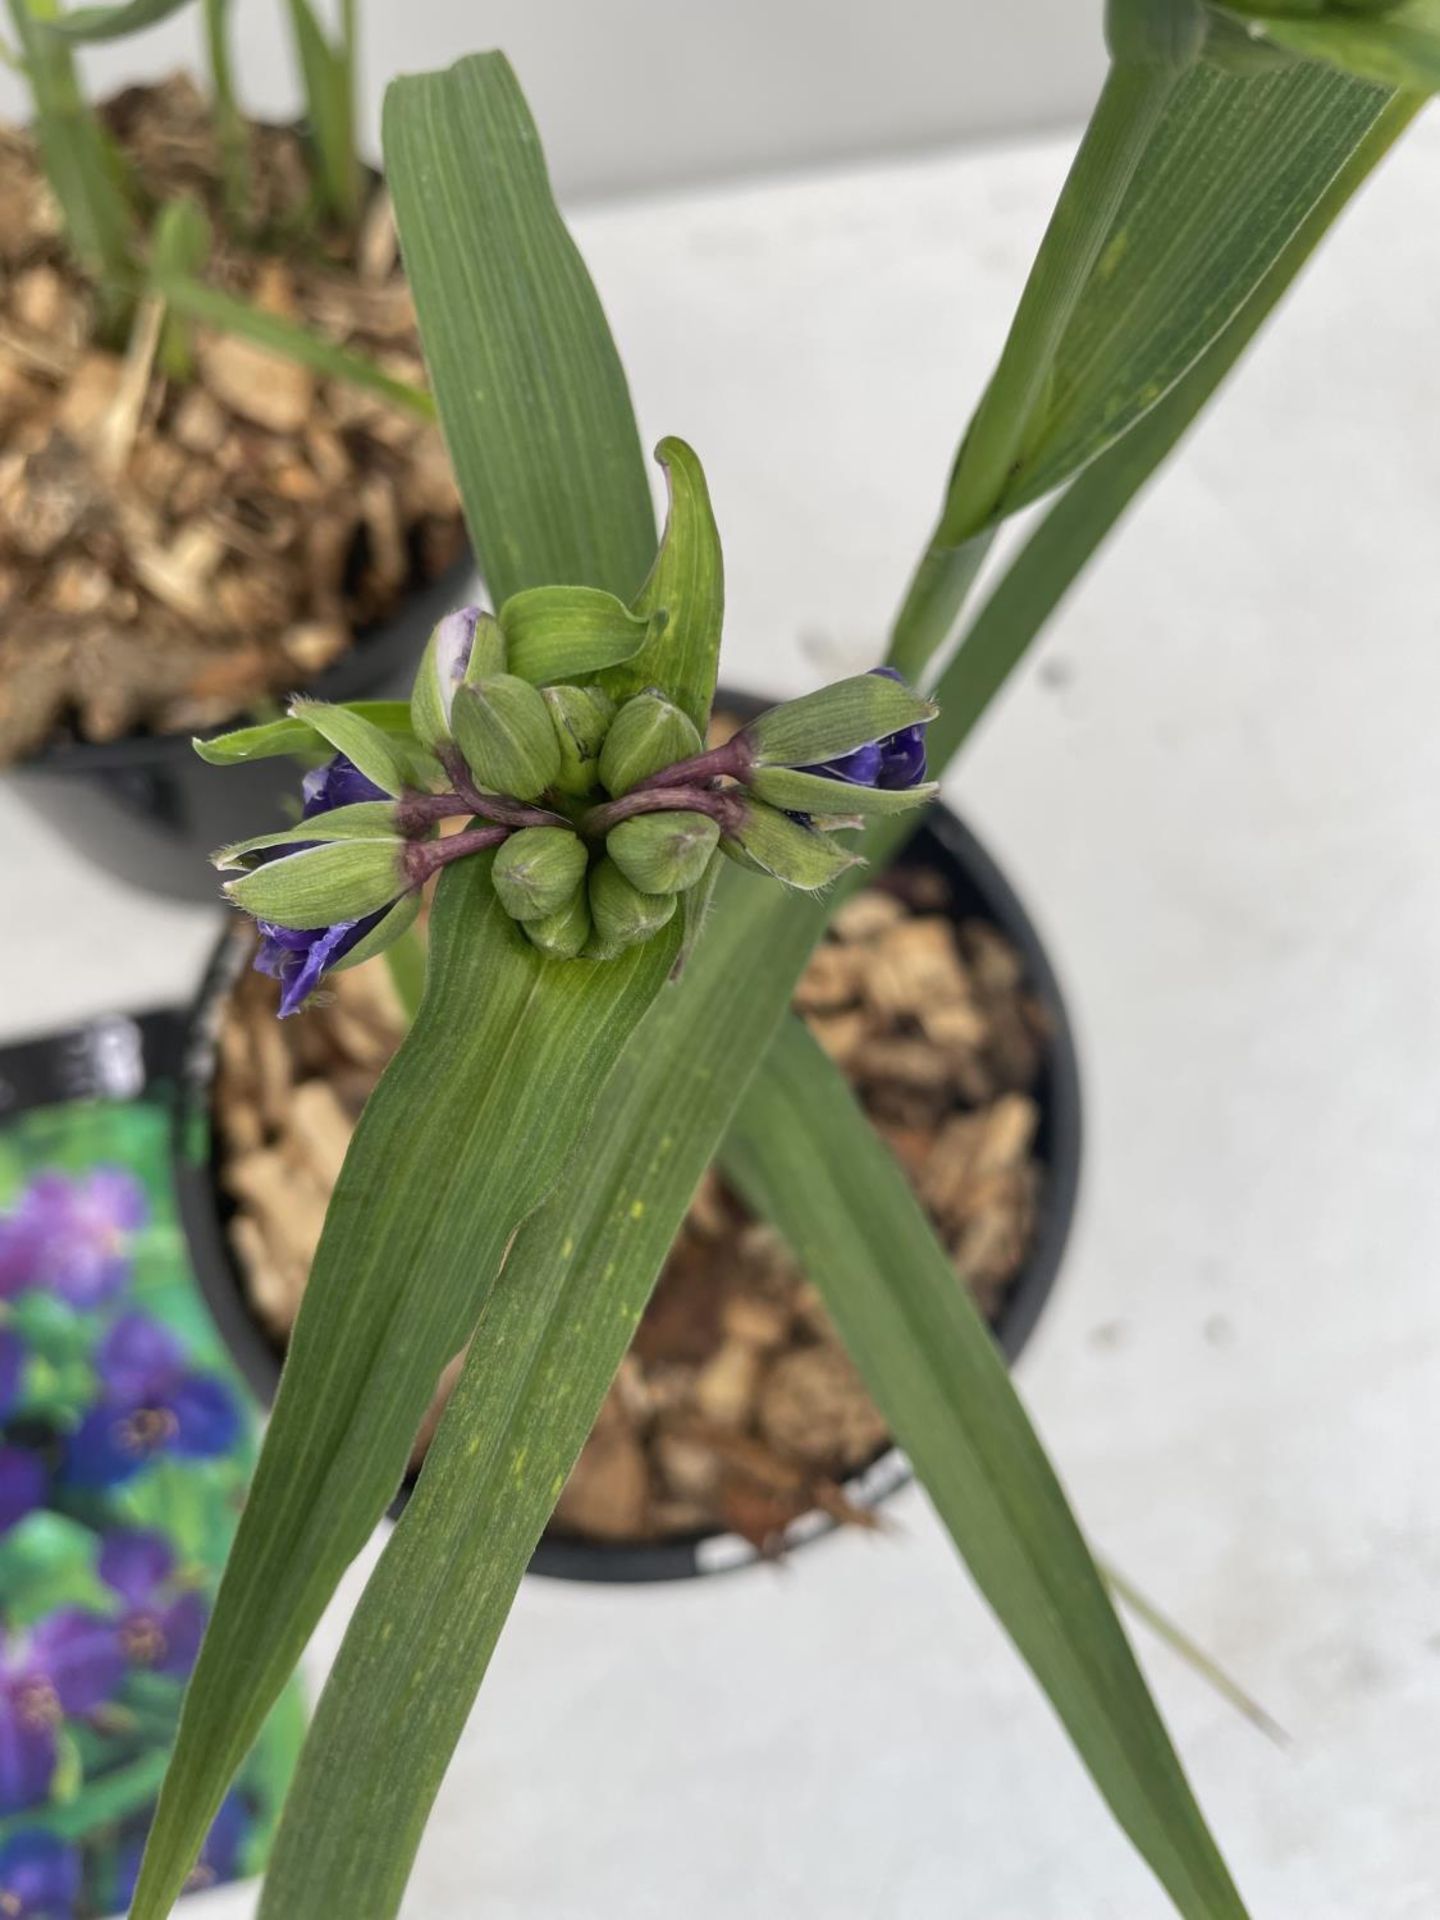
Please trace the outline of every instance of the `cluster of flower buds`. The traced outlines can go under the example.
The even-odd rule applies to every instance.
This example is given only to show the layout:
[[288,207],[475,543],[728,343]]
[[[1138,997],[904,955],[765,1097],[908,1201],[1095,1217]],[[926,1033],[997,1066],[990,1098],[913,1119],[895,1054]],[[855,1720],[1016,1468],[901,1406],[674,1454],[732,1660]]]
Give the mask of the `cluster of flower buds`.
[[281,980],[281,1012],[295,1011],[329,969],[356,964],[397,939],[415,917],[423,884],[446,864],[487,852],[495,896],[535,948],[558,959],[608,960],[661,930],[723,855],[798,889],[822,889],[856,861],[831,834],[928,799],[923,729],[935,711],[888,668],[855,677],[765,712],[723,744],[707,750],[693,718],[658,686],[636,686],[632,663],[664,628],[664,613],[642,617],[599,590],[556,587],[517,594],[496,616],[473,606],[448,615],[433,633],[409,706],[342,707],[296,699],[287,720],[201,747],[220,763],[310,745],[331,755],[304,779],[301,821],[220,851],[216,864],[240,872],[225,891],[261,924],[258,966]]

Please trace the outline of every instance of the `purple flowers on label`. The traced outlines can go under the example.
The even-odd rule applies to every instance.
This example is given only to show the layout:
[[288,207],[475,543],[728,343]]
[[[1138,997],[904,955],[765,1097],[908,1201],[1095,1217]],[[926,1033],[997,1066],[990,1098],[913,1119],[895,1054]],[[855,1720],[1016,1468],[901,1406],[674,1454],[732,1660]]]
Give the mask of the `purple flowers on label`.
[[51,1834],[37,1829],[18,1831],[0,1847],[0,1913],[7,1920],[72,1920],[81,1891],[82,1865],[78,1850]]
[[110,1532],[102,1541],[98,1569],[101,1579],[125,1602],[117,1627],[121,1651],[128,1664],[178,1678],[187,1676],[197,1655],[207,1617],[206,1603],[198,1592],[177,1587],[175,1554],[164,1535],[143,1529]]
[[0,1297],[11,1297],[30,1288],[52,1292],[80,1309],[90,1308],[116,1296],[128,1282],[132,1268],[134,1235],[146,1225],[146,1200],[138,1182],[121,1168],[99,1167],[80,1180],[57,1173],[42,1173],[26,1187],[16,1207],[0,1221]]
[[45,1503],[49,1485],[49,1478],[43,1462],[36,1453],[20,1447],[5,1445],[0,1447],[0,1535],[7,1531]]
[[35,1807],[47,1798],[58,1755],[57,1731],[64,1717],[89,1714],[113,1697],[126,1669],[114,1625],[101,1615],[79,1608],[64,1608],[45,1618],[19,1643],[0,1656],[0,1816]]
[[102,1489],[128,1479],[159,1454],[170,1454],[182,1458],[207,1458],[226,1453],[240,1433],[241,1414],[230,1387],[218,1377],[191,1369],[178,1336],[157,1321],[133,1312],[119,1317],[100,1343],[94,1360],[103,1395],[71,1435],[62,1474],[67,1485]]

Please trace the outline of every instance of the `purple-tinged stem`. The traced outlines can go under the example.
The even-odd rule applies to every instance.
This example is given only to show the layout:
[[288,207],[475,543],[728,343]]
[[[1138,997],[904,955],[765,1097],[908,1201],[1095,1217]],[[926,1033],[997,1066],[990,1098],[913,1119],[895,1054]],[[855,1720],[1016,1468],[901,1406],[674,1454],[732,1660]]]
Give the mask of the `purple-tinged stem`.
[[750,770],[753,762],[752,752],[742,730],[723,744],[698,755],[679,761],[651,776],[646,784],[649,789],[696,785],[707,780],[724,777],[743,780]]
[[740,824],[744,804],[737,794],[705,788],[679,787],[656,788],[648,785],[590,810],[580,820],[580,830],[588,838],[601,838],[614,827],[633,817],[666,810],[699,812],[713,818],[729,833]]
[[412,843],[403,850],[403,868],[408,888],[421,887],[440,869],[456,860],[496,847],[507,839],[511,830],[503,825],[468,830],[441,840]]

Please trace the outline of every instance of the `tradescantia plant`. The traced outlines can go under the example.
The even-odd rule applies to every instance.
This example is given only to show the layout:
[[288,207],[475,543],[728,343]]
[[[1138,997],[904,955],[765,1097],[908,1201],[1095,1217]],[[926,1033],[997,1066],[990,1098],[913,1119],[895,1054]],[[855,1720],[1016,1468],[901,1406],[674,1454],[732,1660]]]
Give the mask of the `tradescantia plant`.
[[[394,1916],[428,1813],[531,1552],[597,1410],[702,1173],[714,1157],[808,1264],[855,1359],[979,1586],[1039,1680],[1110,1808],[1187,1920],[1237,1920],[1246,1912],[1152,1703],[1091,1555],[999,1360],[907,1186],[833,1069],[786,1011],[794,983],[860,857],[881,861],[904,834],[924,746],[940,770],[1126,507],[1208,400],[1428,89],[1423,59],[1404,53],[1402,93],[1376,84],[1370,49],[1429,47],[1429,5],[1208,7],[1195,0],[1114,0],[1107,17],[1113,65],[890,637],[889,667],[773,710],[718,754],[703,749],[724,611],[720,541],[698,459],[677,439],[661,443],[670,513],[659,543],[625,378],[591,283],[552,202],[534,126],[500,55],[393,83],[386,100],[385,156],[434,390],[495,615],[468,608],[439,628],[409,704],[315,707],[205,747],[220,762],[298,751],[322,755],[297,827],[225,851],[231,895],[266,924],[261,957],[295,1008],[323,975],[395,938],[436,871],[425,994],[408,1037],[361,1119],[327,1219],[251,1495],[203,1646],[132,1909],[135,1920],[166,1914],[237,1770],[340,1579],[392,1498],[441,1368],[467,1356],[419,1480],[356,1609],[303,1754],[263,1896],[262,1915]],[[1051,503],[951,645],[997,527],[1042,496]]]

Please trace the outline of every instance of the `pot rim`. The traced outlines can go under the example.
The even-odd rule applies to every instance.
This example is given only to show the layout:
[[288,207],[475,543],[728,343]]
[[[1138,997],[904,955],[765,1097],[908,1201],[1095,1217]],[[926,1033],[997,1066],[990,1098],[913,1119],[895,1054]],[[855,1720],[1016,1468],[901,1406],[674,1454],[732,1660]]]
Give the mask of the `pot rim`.
[[[1039,933],[1009,882],[975,836],[942,801],[929,809],[893,864],[940,864],[952,878],[963,876],[985,916],[1011,941],[1023,959],[1027,984],[1048,1015],[1052,1035],[1035,1095],[1042,1111],[1036,1151],[1046,1170],[1038,1226],[1023,1265],[1006,1292],[992,1333],[1012,1365],[1027,1342],[1055,1284],[1077,1204],[1082,1152],[1082,1095],[1074,1035],[1064,997]],[[177,1084],[175,1173],[178,1205],[198,1282],[223,1339],[264,1407],[273,1401],[283,1357],[251,1310],[225,1228],[210,1107],[220,1025],[229,993],[251,956],[249,924],[237,920],[224,932],[209,964],[187,1023]],[[736,1534],[717,1532],[653,1542],[609,1542],[543,1535],[527,1571],[555,1578],[606,1584],[676,1580],[761,1564],[767,1556]],[[902,1449],[892,1445],[841,1484],[848,1501],[871,1509],[896,1493],[914,1477]],[[835,1531],[839,1523],[817,1509],[801,1514],[780,1536],[784,1554]],[[397,1518],[408,1496],[408,1481],[390,1511]]]

